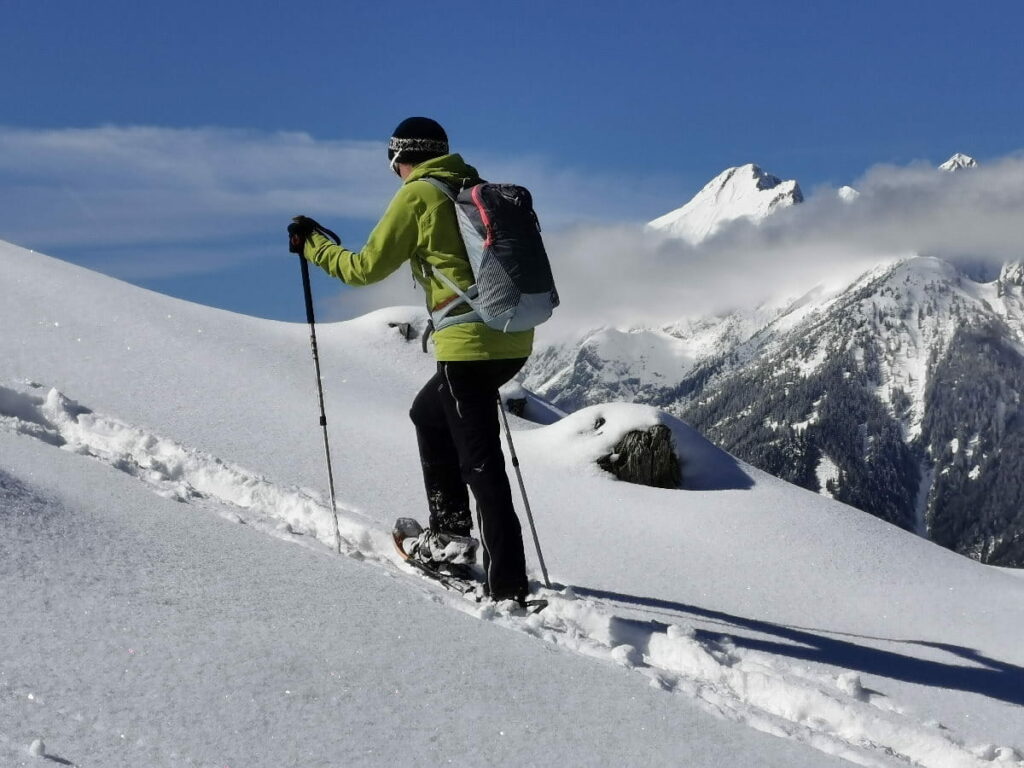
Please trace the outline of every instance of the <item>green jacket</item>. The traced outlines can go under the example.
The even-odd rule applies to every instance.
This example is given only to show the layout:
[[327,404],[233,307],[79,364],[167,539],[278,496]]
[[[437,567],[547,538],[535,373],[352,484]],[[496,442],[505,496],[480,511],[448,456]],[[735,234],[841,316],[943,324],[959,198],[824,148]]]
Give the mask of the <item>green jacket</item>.
[[[463,290],[473,284],[473,276],[459,230],[454,208],[446,194],[421,178],[428,176],[456,185],[480,177],[458,154],[448,154],[417,165],[392,200],[361,251],[355,252],[335,244],[322,234],[314,232],[305,244],[304,257],[349,285],[362,286],[381,281],[409,260],[415,279],[425,291],[428,309],[434,310],[451,300],[455,294],[433,275],[431,267],[435,267]],[[434,337],[436,358],[441,361],[456,361],[527,358],[532,350],[533,330],[507,334],[477,322],[452,325],[437,332]]]

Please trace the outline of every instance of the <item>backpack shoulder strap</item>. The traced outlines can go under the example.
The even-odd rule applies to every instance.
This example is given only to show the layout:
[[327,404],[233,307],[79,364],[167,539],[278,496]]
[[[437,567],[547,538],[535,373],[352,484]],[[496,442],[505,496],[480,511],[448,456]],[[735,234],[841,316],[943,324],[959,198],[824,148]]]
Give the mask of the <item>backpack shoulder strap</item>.
[[457,193],[446,183],[434,177],[425,176],[418,180],[429,183],[444,193],[448,198],[454,202],[457,197]]
[[[431,321],[435,332],[452,325],[470,322],[480,322],[480,317],[474,307],[473,299],[476,295],[476,288],[475,284],[465,291],[461,289],[435,266],[431,264],[431,270],[433,275],[455,293],[454,301],[450,301],[447,305],[436,311],[431,311]],[[457,202],[458,192],[446,183],[434,177],[424,176],[417,180],[426,182],[443,192],[453,203]],[[470,309],[466,312],[458,315],[451,315],[452,310],[463,305],[468,305]]]
[[425,176],[417,180],[426,182],[437,188],[446,194],[451,200],[456,201],[460,192],[466,189],[479,185],[489,183],[484,180],[479,178],[471,178],[466,180],[462,185],[457,188],[435,177]]

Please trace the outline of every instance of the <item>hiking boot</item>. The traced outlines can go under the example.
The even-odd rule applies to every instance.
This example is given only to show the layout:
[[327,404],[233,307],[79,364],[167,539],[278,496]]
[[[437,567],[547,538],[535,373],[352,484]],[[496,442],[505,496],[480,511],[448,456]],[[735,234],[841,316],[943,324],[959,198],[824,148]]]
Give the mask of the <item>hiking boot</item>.
[[434,566],[443,564],[462,565],[470,565],[476,562],[477,540],[471,537],[440,531],[425,529],[418,536],[405,539],[402,543],[403,549],[408,556],[428,565]]

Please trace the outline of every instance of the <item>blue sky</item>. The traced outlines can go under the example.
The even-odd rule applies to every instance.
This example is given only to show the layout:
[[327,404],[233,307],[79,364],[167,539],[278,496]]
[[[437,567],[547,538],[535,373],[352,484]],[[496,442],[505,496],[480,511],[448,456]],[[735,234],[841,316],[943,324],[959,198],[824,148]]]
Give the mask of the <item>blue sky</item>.
[[[293,212],[316,214],[358,247],[394,188],[382,146],[396,122],[411,114],[429,114],[445,124],[454,145],[488,177],[525,182],[534,189],[542,217],[556,227],[649,219],[680,205],[724,167],[754,161],[781,177],[798,179],[805,190],[852,182],[876,163],[939,162],[957,150],[992,159],[1021,150],[1024,7],[1019,2],[953,3],[948,2],[482,3],[177,2],[173,4],[7,0],[0,36],[0,237],[175,295],[260,316],[300,320],[302,311],[294,261],[281,254],[284,227]],[[318,296],[337,297],[337,286],[318,279]]]

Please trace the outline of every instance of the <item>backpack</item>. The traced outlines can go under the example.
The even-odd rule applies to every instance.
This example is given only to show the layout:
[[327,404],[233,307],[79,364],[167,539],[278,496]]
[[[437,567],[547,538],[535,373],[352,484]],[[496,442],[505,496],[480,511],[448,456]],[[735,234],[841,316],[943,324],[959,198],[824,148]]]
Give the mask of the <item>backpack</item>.
[[[429,308],[434,331],[459,323],[482,322],[492,328],[506,333],[531,329],[549,319],[559,300],[530,192],[521,186],[480,182],[455,192],[445,182],[426,176],[424,180],[442,191],[454,204],[460,231],[468,256],[475,283],[466,290],[461,289],[435,267],[432,272],[440,281],[456,293],[456,298],[441,308]],[[452,316],[452,309],[468,304],[470,311]]]

